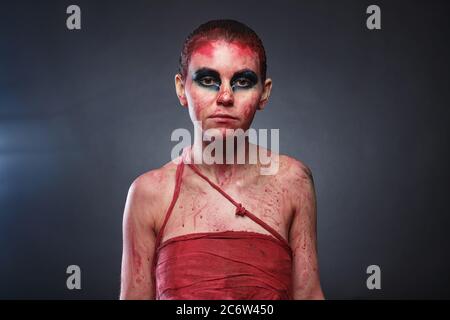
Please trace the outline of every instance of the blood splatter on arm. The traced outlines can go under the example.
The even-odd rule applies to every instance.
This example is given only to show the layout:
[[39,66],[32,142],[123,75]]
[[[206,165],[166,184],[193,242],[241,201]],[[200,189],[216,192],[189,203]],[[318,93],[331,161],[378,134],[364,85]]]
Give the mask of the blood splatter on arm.
[[320,283],[317,253],[316,221],[317,211],[316,198],[313,180],[311,170],[306,166],[300,162],[295,160],[291,164],[290,174],[293,210],[294,214],[290,228],[289,235],[289,240],[293,253],[292,277],[293,299],[322,299],[324,298]]
[[136,179],[131,186],[129,190],[124,211],[123,224],[123,248],[121,278],[121,286],[120,299],[155,299],[154,286],[151,272],[155,248],[156,236],[155,222],[157,217],[160,213],[162,205],[162,199],[161,195],[167,176],[156,170],[145,174]]

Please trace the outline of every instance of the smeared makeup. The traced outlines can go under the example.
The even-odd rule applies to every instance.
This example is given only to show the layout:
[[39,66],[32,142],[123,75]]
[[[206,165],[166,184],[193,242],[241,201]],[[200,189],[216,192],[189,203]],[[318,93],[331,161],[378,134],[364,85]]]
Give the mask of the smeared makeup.
[[258,82],[258,78],[256,74],[256,73],[249,69],[244,69],[246,70],[239,71],[234,74],[230,82],[231,88],[232,86],[233,91],[241,89],[248,89],[254,87]]
[[218,72],[212,69],[206,68],[201,68],[194,73],[192,77],[193,81],[199,85],[199,86],[217,91],[219,91],[221,83],[220,76]]
[[[206,68],[200,68],[193,74],[192,78],[199,86],[218,91],[220,90],[221,82],[220,76],[218,72],[212,69]],[[245,69],[235,73],[230,81],[230,85],[233,91],[238,90],[245,89],[249,89],[255,86],[258,82],[258,77],[255,72],[249,69]]]
[[[187,72],[185,89],[187,94],[188,104],[192,110],[190,110],[191,118],[196,121],[203,121],[202,131],[213,128],[220,129],[222,133],[226,135],[225,129],[230,128],[234,129],[241,128],[245,130],[249,128],[260,101],[264,81],[260,72],[258,53],[249,46],[239,42],[230,42],[222,40],[211,40],[207,42],[203,42],[192,54]],[[221,121],[216,120],[206,121],[213,113],[228,113],[238,121]]]

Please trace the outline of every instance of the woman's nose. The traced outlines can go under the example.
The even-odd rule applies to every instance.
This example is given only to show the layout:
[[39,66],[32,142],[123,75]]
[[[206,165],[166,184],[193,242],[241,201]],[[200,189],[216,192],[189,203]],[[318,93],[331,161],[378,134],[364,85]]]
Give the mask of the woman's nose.
[[234,98],[232,88],[228,85],[222,85],[220,89],[219,94],[217,98],[217,104],[225,106],[232,106],[234,102]]

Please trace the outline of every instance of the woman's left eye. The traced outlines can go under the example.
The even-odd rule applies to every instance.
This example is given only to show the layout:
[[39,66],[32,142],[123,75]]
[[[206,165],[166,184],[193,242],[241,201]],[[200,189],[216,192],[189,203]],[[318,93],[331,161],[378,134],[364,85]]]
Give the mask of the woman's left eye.
[[239,87],[248,87],[250,84],[249,80],[248,80],[244,78],[236,80],[234,84],[238,86]]

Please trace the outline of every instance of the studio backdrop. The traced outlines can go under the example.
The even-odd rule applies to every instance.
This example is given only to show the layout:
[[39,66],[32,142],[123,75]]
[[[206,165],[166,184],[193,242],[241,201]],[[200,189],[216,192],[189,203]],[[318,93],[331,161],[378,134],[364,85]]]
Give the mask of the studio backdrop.
[[[119,298],[122,245],[122,217],[128,189],[135,178],[170,161],[172,147],[171,134],[177,128],[193,129],[187,110],[179,105],[174,86],[174,78],[183,41],[191,30],[208,20],[226,18],[241,21],[255,30],[263,41],[267,53],[268,75],[273,79],[273,90],[267,107],[256,115],[253,128],[280,129],[280,152],[301,160],[312,169],[316,189],[318,250],[321,283],[326,299],[345,299],[450,298],[448,271],[450,267],[449,156],[449,4],[444,1],[296,1],[56,1],[2,1],[0,5],[0,298],[81,299],[115,299]],[[81,271],[81,290],[67,288],[68,266],[77,265]],[[370,266],[378,266],[382,288],[369,288]],[[74,4],[79,8],[81,25],[70,28],[68,7]],[[374,4],[379,8],[379,28],[370,28],[368,7]]]

